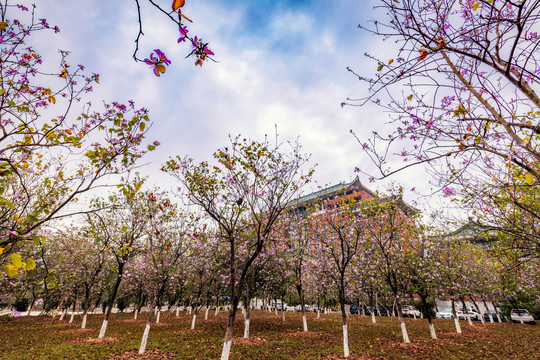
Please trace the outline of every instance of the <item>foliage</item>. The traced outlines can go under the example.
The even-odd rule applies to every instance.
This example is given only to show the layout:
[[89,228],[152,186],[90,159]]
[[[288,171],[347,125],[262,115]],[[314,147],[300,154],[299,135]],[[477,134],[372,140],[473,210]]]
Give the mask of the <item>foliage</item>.
[[[61,60],[53,74],[46,71],[46,64],[51,61],[38,54],[30,44],[32,34],[38,31],[58,31],[57,27],[50,26],[45,19],[37,19],[33,8],[29,16],[27,7],[11,5],[7,2],[0,5],[1,20],[0,37],[0,113],[2,134],[0,139],[0,254],[6,255],[14,251],[14,246],[21,241],[32,240],[37,244],[47,241],[40,232],[40,227],[56,218],[70,214],[64,210],[80,195],[96,187],[103,178],[128,170],[146,152],[155,148],[158,142],[144,150],[141,145],[148,128],[149,121],[147,109],[137,109],[132,101],[127,105],[116,102],[105,104],[102,112],[93,111],[91,104],[84,102],[85,95],[92,90],[93,83],[99,83],[99,73],[86,73],[83,65],[72,66],[68,62],[68,53],[61,50]],[[9,275],[16,275],[13,268],[8,268]],[[12,262],[10,266],[21,267]]]

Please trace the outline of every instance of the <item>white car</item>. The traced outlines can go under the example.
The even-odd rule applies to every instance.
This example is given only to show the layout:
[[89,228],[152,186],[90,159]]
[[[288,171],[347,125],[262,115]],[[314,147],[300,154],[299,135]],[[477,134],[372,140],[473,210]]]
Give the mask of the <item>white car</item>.
[[[480,321],[480,320],[482,316],[476,309],[472,308],[468,308],[467,311],[468,314],[471,320],[475,320]],[[461,320],[466,320],[466,317],[463,311],[463,308],[460,308],[457,312],[458,319]]]
[[441,309],[437,312],[436,316],[437,318],[444,319],[453,319],[454,317],[451,309]]
[[404,305],[402,308],[402,314],[407,316],[412,317],[417,316],[415,317],[420,317],[421,315],[420,311],[413,306],[409,305]]
[[512,322],[519,322],[523,321],[525,323],[532,323],[536,324],[536,322],[533,316],[525,309],[512,309],[510,314]]

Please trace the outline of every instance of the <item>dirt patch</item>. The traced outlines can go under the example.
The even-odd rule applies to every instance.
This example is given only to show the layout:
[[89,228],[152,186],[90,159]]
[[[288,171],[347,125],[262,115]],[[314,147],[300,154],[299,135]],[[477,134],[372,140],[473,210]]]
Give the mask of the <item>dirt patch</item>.
[[173,331],[173,333],[178,334],[195,333],[193,334],[200,333],[205,333],[206,331],[202,329],[182,329],[184,330]]
[[142,319],[127,319],[123,321],[126,323],[144,323],[148,320]]
[[107,360],[130,360],[134,359],[143,360],[171,360],[176,359],[176,353],[169,351],[164,351],[157,349],[147,349],[143,355],[138,353],[138,350],[134,350],[120,354],[115,354],[108,357]]
[[85,333],[90,332],[97,331],[97,329],[91,329],[87,328],[83,329],[81,328],[77,328],[75,329],[69,329],[61,331],[61,332],[66,333]]
[[351,354],[346,359],[342,354],[338,355],[332,354],[334,355],[329,355],[323,356],[318,359],[323,360],[339,360],[343,359],[350,360],[386,360],[390,358],[379,356],[365,355]]
[[250,345],[260,345],[266,343],[267,341],[266,339],[259,337],[251,337],[246,339],[244,338],[233,338],[233,343],[237,344]]
[[76,339],[69,342],[73,343],[90,344],[94,344],[96,345],[109,343],[118,342],[119,340],[118,338],[110,337],[100,338],[90,338]]
[[314,332],[310,331],[306,332],[302,331],[286,331],[284,334],[284,335],[296,337],[318,337],[322,336],[322,333],[318,332]]
[[60,322],[55,321],[51,322],[51,324],[45,326],[49,327],[54,327],[71,326],[76,326],[76,325],[72,323],[70,324],[67,322]]

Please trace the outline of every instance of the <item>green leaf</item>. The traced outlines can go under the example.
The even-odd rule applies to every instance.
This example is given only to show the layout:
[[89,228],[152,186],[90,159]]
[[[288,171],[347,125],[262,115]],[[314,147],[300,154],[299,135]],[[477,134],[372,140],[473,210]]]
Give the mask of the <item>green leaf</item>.
[[139,128],[140,126],[140,131],[143,132],[145,128],[146,124],[147,123],[141,122],[140,121]]
[[383,69],[384,65],[382,64],[380,64],[377,69],[377,71],[381,71]]
[[525,176],[526,183],[527,182],[531,186],[534,181],[534,177],[531,173],[527,173]]
[[475,144],[480,144],[480,143],[482,139],[482,138],[480,135],[476,137],[475,140]]
[[21,256],[18,254],[11,254],[10,257],[12,264],[18,268],[20,268],[22,265]]
[[410,94],[407,98],[407,100],[411,101],[413,97],[413,94]]

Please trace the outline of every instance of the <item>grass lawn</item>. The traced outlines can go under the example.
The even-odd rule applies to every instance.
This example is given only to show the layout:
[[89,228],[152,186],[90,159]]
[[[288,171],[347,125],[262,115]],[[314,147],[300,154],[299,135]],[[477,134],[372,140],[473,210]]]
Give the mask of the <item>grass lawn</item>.
[[[89,315],[86,331],[79,329],[81,318],[76,316],[75,324],[70,325],[67,320],[60,321],[45,317],[20,317],[8,322],[4,316],[0,321],[0,359],[165,359],[220,359],[227,313],[222,311],[216,318],[212,310],[208,320],[204,320],[204,313],[198,314],[196,330],[190,330],[191,316],[184,313],[177,318],[172,314],[162,312],[161,323],[152,325],[145,357],[136,354],[144,328],[146,316],[143,312],[135,322],[132,314],[113,314],[110,319],[106,339],[97,339],[103,315]],[[528,359],[540,359],[540,326],[513,324],[482,324],[478,322],[472,327],[461,321],[463,333],[459,335],[455,333],[453,321],[436,319],[435,324],[439,340],[431,341],[426,319],[406,319],[407,325],[412,344],[403,344],[399,324],[395,318],[377,317],[378,324],[371,324],[370,317],[350,316],[349,321],[349,333],[350,359]],[[290,312],[286,313],[286,321],[282,322],[281,317],[268,312],[252,311],[251,338],[247,341],[243,339],[243,324],[241,311],[238,315],[231,355],[231,359],[339,359],[342,352],[342,329],[339,314],[321,314],[321,319],[316,319],[316,314],[309,314],[308,321],[310,332],[303,333],[301,315]]]

